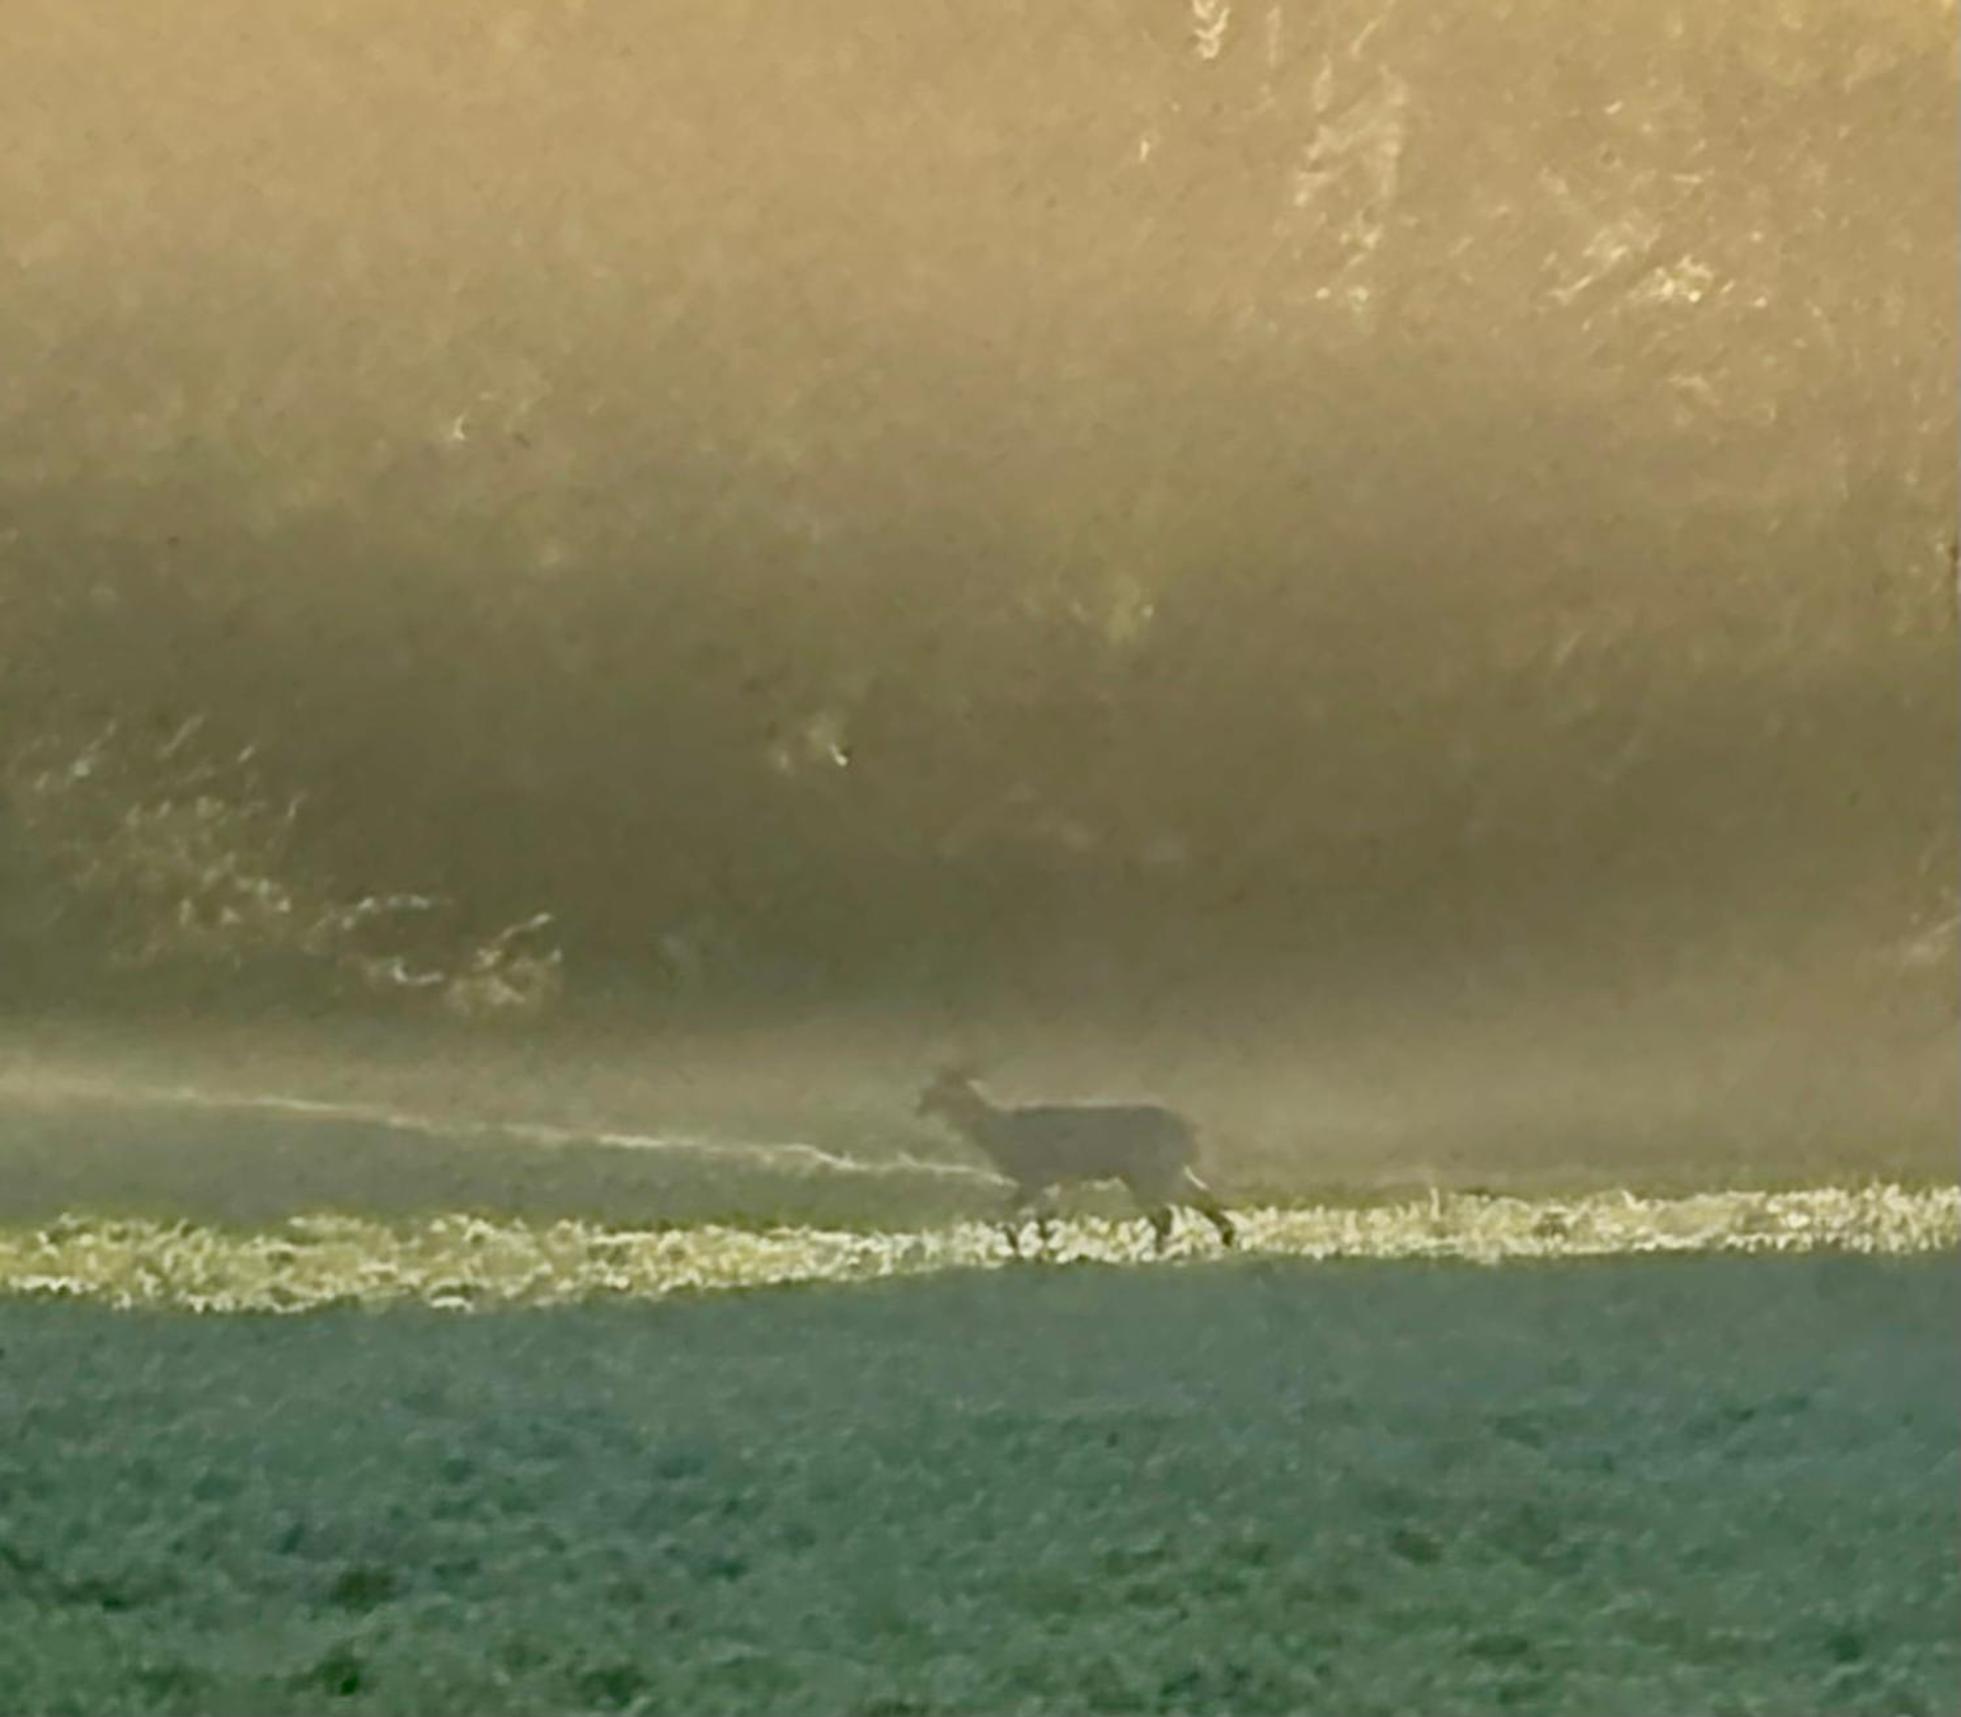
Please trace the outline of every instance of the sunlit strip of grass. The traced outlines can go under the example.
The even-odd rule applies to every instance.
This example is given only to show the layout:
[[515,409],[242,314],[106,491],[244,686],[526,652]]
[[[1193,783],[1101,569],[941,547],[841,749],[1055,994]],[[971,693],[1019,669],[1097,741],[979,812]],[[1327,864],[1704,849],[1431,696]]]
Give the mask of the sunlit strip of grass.
[[[762,1232],[716,1226],[633,1232],[573,1221],[531,1225],[452,1215],[405,1227],[334,1216],[294,1219],[272,1233],[242,1235],[181,1224],[67,1217],[38,1230],[0,1231],[0,1293],[81,1299],[117,1306],[259,1313],[412,1302],[447,1309],[559,1304],[805,1282],[849,1282],[1009,1264],[1015,1258],[999,1228],[977,1223],[887,1235],[786,1227]],[[1645,1199],[1622,1193],[1559,1201],[1444,1195],[1382,1208],[1266,1208],[1238,1211],[1242,1255],[1312,1259],[1451,1259],[1485,1263],[1661,1253],[1840,1251],[1900,1255],[1951,1249],[1961,1243],[1961,1187],[1919,1192],[1882,1184],[1855,1189],[1715,1193],[1677,1199]],[[1057,1223],[1036,1256],[1043,1261],[1138,1264],[1155,1261],[1144,1223],[1082,1217]],[[1181,1222],[1164,1260],[1217,1255],[1208,1228]]]

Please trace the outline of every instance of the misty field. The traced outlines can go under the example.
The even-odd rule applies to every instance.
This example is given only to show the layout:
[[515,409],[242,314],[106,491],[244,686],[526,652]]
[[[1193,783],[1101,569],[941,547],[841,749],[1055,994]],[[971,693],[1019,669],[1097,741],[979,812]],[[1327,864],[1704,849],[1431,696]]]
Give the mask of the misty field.
[[12,1711],[1116,1711],[1947,1713],[1959,1709],[1954,1256],[1666,1257],[1501,1265],[1244,1260],[1137,1270],[1041,1265],[868,1284],[452,1316],[423,1306],[222,1317],[0,1300],[0,1707]]
[[[0,1717],[381,1713],[1198,1714],[1961,1717],[1961,1060],[1961,677],[1953,273],[1954,2],[1398,6],[1389,0],[985,7],[24,1],[0,50],[0,1162]],[[1016,1257],[998,1222],[1059,1149],[1151,1198],[1204,1179],[1238,1227],[1181,1221],[1161,1254],[1124,1186],[1068,1187],[1041,1257]]]
[[4,1712],[1451,1712],[1948,1714],[1961,1707],[1955,1275],[1961,1194],[1925,1129],[1758,1154],[1643,1117],[1663,1151],[1461,1103],[1454,1155],[1392,1100],[1372,1130],[1303,1103],[1262,1154],[1257,1118],[1290,1102],[1220,1081],[1208,1101],[1241,1251],[1186,1220],[1161,1261],[1122,1194],[1075,1193],[1044,1259],[1015,1263],[995,1227],[1002,1185],[908,1114],[917,1047],[876,1056],[653,1055],[484,1069],[406,1042],[393,1061],[272,1054],[253,1036],[234,1071],[161,1041],[111,1055],[22,1045],[0,1063],[0,1702]]

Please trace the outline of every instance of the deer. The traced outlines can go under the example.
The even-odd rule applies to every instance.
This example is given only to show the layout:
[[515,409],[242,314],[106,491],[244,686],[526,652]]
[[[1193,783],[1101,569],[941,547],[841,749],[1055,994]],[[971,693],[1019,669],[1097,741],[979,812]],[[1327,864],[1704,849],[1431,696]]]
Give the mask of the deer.
[[1193,1124],[1174,1110],[1155,1104],[1071,1103],[1001,1106],[988,1099],[971,1068],[951,1067],[940,1071],[921,1091],[915,1108],[918,1116],[939,1119],[981,1151],[1012,1184],[1004,1228],[1011,1250],[1020,1255],[1018,1219],[1032,1207],[1036,1212],[1038,1238],[1046,1244],[1052,1214],[1049,1195],[1062,1184],[1121,1181],[1145,1211],[1160,1253],[1169,1237],[1175,1206],[1195,1208],[1213,1224],[1226,1248],[1236,1244],[1237,1230],[1214,1194],[1193,1170],[1199,1148]]

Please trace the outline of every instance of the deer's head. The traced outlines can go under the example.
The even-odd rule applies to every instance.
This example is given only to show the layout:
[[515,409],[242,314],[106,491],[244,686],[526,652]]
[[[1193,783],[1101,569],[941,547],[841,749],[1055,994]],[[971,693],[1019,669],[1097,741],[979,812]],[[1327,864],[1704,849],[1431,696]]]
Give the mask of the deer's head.
[[915,1113],[921,1116],[942,1115],[950,1118],[971,1108],[979,1094],[974,1090],[979,1071],[970,1064],[958,1063],[945,1066],[922,1088],[915,1107]]

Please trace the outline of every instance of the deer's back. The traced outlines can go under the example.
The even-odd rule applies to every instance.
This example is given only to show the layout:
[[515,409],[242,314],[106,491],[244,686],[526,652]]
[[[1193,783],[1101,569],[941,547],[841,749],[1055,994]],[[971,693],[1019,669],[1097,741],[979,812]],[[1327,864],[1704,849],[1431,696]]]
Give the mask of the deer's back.
[[1194,1130],[1180,1114],[1157,1105],[1083,1104],[1045,1104],[1000,1110],[988,1116],[975,1135],[975,1141],[1007,1174],[1029,1185],[1059,1181],[1125,1178],[1163,1179],[1191,1163],[1197,1151]]

